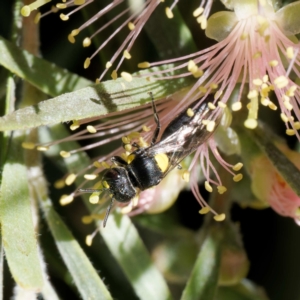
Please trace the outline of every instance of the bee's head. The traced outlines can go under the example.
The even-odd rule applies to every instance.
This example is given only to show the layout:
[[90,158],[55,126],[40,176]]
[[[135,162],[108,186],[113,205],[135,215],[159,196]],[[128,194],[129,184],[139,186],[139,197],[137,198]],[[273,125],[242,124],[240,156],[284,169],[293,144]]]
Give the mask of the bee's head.
[[133,186],[126,169],[121,167],[115,167],[117,168],[113,168],[107,169],[103,175],[102,180],[103,186],[109,190],[112,195],[112,198],[118,202],[124,203],[128,202],[133,198],[136,196],[137,192],[135,188]]

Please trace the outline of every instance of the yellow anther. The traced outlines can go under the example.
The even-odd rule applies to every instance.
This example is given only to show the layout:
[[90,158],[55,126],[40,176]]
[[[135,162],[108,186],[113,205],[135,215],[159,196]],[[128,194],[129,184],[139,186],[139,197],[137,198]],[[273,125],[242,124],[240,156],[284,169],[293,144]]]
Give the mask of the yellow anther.
[[276,60],[271,60],[270,62],[269,60],[269,65],[272,67],[276,67],[278,65],[278,61]]
[[274,84],[275,84],[277,88],[283,88],[287,86],[288,84],[288,78],[286,76],[282,75],[278,77],[274,80]]
[[231,168],[235,171],[239,171],[243,166],[244,165],[240,162],[238,163]]
[[43,152],[48,150],[50,148],[46,146],[38,146],[37,149],[38,151],[42,151]]
[[182,174],[182,178],[185,182],[189,182],[190,178],[190,172],[187,170],[185,170]]
[[223,91],[222,90],[218,90],[214,95],[214,99],[216,99],[220,98],[220,97],[223,93]]
[[298,130],[300,129],[300,122],[298,121],[294,123],[294,127],[297,131]]
[[124,149],[129,152],[132,150],[132,145],[130,144],[125,144]]
[[249,92],[247,96],[248,99],[252,99],[256,97],[258,97],[258,91],[256,90],[253,90],[249,91]]
[[211,211],[210,207],[206,206],[202,208],[199,210],[200,215],[201,214],[206,214]]
[[253,80],[253,84],[257,86],[261,86],[263,82],[260,78],[257,78]]
[[129,59],[131,59],[131,56],[129,52],[127,51],[129,50],[124,50],[123,54],[124,58]]
[[231,107],[232,111],[237,111],[241,109],[242,108],[242,104],[239,100],[238,102],[233,103]]
[[203,119],[201,123],[206,126],[209,122],[209,120],[207,120]]
[[91,224],[93,222],[94,218],[91,216],[84,216],[85,217],[82,217],[81,221],[83,222],[81,223],[88,225],[86,224]]
[[249,118],[245,120],[244,125],[246,128],[250,129],[254,129],[256,128],[258,124],[257,120],[252,118]]
[[227,107],[226,103],[219,101],[218,102],[218,106],[221,108],[226,108]]
[[82,5],[87,1],[85,0],[74,0],[74,4],[77,5]]
[[283,103],[287,110],[291,111],[292,109],[293,111],[293,108],[292,104],[288,101],[284,101]]
[[102,166],[102,164],[100,162],[96,161],[94,163],[93,161],[93,166],[97,168],[101,168]]
[[288,47],[286,50],[286,56],[290,59],[292,59],[294,56],[294,51],[293,47]]
[[188,109],[186,112],[187,116],[192,117],[194,116],[194,112],[193,109],[189,108]]
[[68,37],[68,41],[73,44],[74,44],[76,40],[75,39],[73,35],[71,34],[69,34]]
[[240,172],[239,174],[237,174],[233,177],[233,181],[238,182],[241,180],[242,180],[243,176]]
[[62,195],[59,201],[62,206],[66,205],[72,202],[74,198],[72,195]]
[[107,61],[105,67],[107,69],[109,69],[112,65],[113,64],[109,61]]
[[132,141],[131,140],[129,137],[125,136],[121,138],[121,139],[124,144],[128,144]]
[[117,71],[115,70],[113,70],[111,74],[111,78],[114,80],[116,80],[118,78]]
[[101,165],[102,167],[107,169],[111,167],[110,166],[107,162],[103,161],[102,163],[101,161]]
[[243,32],[240,37],[241,40],[244,40],[248,38],[249,34],[247,32]]
[[91,44],[91,39],[88,37],[86,37],[83,41],[83,47],[89,47]]
[[197,8],[195,11],[194,9],[193,15],[194,17],[198,17],[199,16],[203,13],[204,9],[203,7],[201,7]]
[[130,132],[128,135],[129,140],[130,139],[139,138],[140,137],[140,133],[136,131],[132,131],[134,132]]
[[201,69],[199,68],[198,67],[196,71],[192,73],[194,78],[200,78],[204,73],[205,72]]
[[187,68],[189,72],[193,73],[197,71],[198,69],[198,68],[194,61],[193,60],[189,60]]
[[263,106],[268,106],[270,102],[270,100],[266,98],[262,97],[260,101]]
[[213,103],[210,102],[206,105],[208,105],[209,109],[213,110],[217,108],[216,107]]
[[34,19],[34,23],[37,24],[38,24],[41,18],[41,13],[39,12],[35,15]]
[[147,147],[150,145],[142,138],[144,137],[140,137],[139,140],[138,144],[139,144],[140,147]]
[[290,97],[294,97],[295,94],[294,94],[297,89],[297,86],[295,85],[293,85],[287,90],[286,95]]
[[197,18],[197,22],[200,24],[200,28],[203,30],[206,29],[207,25],[207,19],[205,15],[202,15]]
[[121,76],[125,81],[130,82],[132,81],[132,75],[130,73],[126,72],[121,72]]
[[175,16],[174,15],[172,11],[168,6],[167,8],[166,6],[165,11],[167,18],[171,19]]
[[218,84],[215,83],[211,83],[210,86],[211,89],[213,90],[218,88]]
[[273,110],[275,110],[273,111],[277,110],[277,107],[273,102],[269,101],[268,107]]
[[224,186],[217,186],[218,193],[221,194],[225,193],[227,190],[228,189]]
[[197,89],[204,94],[207,92],[207,88],[203,86],[201,86]]
[[67,158],[71,156],[71,153],[67,151],[60,151],[60,156],[64,158]]
[[286,134],[290,136],[292,136],[296,134],[295,130],[293,129],[286,129]]
[[57,189],[61,189],[65,187],[65,181],[62,179],[58,180],[54,182],[54,187]]
[[21,11],[21,15],[25,17],[28,17],[32,11],[37,9],[38,8],[51,1],[52,0],[37,0],[30,4],[22,7]]
[[121,213],[125,215],[126,214],[127,214],[131,212],[133,208],[131,204],[130,202],[130,204],[126,206],[121,209]]
[[253,55],[253,59],[256,59],[261,57],[262,55],[263,54],[259,51],[257,52]]
[[65,180],[65,184],[69,186],[73,184],[77,176],[75,175],[77,174],[72,173],[68,175]]
[[269,81],[269,77],[266,73],[263,77],[263,81],[265,84]]
[[152,129],[151,128],[145,125],[143,125],[142,129],[144,132],[148,132]]
[[127,26],[128,26],[129,30],[131,30],[131,31],[135,29],[135,27],[134,23],[130,22],[129,22]]
[[86,180],[93,180],[97,178],[99,176],[96,174],[85,174],[84,177]]
[[216,215],[214,216],[214,220],[218,222],[224,221],[226,217],[226,216],[223,212],[222,214]]
[[74,131],[75,130],[79,128],[80,126],[80,124],[78,120],[73,120],[72,124],[70,126],[70,130]]
[[90,125],[89,124],[86,128],[88,132],[92,134],[97,132],[97,130],[94,126]]
[[92,204],[97,204],[99,201],[99,197],[100,193],[98,192],[93,192],[89,197],[89,202]]
[[23,142],[22,144],[22,148],[26,149],[31,150],[35,148],[35,144],[31,142]]
[[206,130],[210,132],[213,132],[215,128],[215,121],[209,121],[207,125],[206,126]]
[[84,69],[87,69],[90,65],[91,61],[89,57],[87,58],[86,59],[84,63]]
[[108,183],[106,182],[108,181],[103,181],[102,183],[104,188],[107,189],[111,188],[110,187]]
[[69,20],[69,16],[64,14],[60,14],[60,19],[64,21],[65,21]]
[[91,235],[87,235],[85,241],[85,242],[87,246],[91,246],[92,244],[93,236]]
[[148,68],[152,65],[148,62],[142,62],[138,64],[138,68],[143,68],[141,69]]
[[67,8],[67,5],[62,3],[57,3],[56,6],[58,9],[63,9]]
[[204,186],[207,191],[211,193],[213,190],[212,186],[210,185],[208,181],[205,181]]

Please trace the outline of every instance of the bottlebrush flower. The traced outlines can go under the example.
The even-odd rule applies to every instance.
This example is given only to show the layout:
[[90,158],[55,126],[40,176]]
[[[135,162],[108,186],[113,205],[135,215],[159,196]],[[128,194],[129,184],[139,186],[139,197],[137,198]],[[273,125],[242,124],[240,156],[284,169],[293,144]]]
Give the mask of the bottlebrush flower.
[[[214,105],[225,106],[237,85],[239,84],[239,92],[231,106],[232,111],[238,111],[245,105],[248,109],[248,116],[244,123],[246,127],[252,129],[257,126],[259,103],[273,110],[277,110],[277,105],[270,100],[270,93],[274,91],[277,97],[281,112],[281,117],[286,125],[286,134],[291,135],[296,135],[299,140],[300,136],[297,131],[300,127],[300,118],[299,105],[300,101],[299,84],[291,78],[299,76],[300,55],[298,39],[293,35],[300,32],[300,20],[297,16],[300,10],[300,1],[293,3],[275,12],[270,1],[247,0],[249,1],[233,1],[234,12],[218,12],[209,18],[205,35],[218,41],[216,45],[186,56],[154,63],[141,63],[140,67],[157,66],[167,64],[177,64],[167,70],[155,72],[156,80],[170,78],[179,78],[189,76],[193,76],[198,80],[182,100],[186,103],[190,103],[200,98],[204,101],[209,94],[214,93],[215,97]],[[249,90],[247,97],[249,102],[245,103],[242,98],[243,89]],[[177,75],[171,75],[167,72],[176,72]],[[187,72],[182,72],[185,68]],[[297,120],[293,120],[295,115]]]

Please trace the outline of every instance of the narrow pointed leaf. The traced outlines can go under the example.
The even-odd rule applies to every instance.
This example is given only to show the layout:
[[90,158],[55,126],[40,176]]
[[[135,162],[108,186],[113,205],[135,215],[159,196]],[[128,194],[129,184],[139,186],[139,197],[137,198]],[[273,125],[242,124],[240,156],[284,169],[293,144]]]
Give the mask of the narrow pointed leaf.
[[49,95],[56,96],[67,91],[76,90],[88,86],[92,82],[84,78],[70,72],[31,54],[26,51],[21,49],[12,43],[0,36],[0,64],[11,72],[24,79],[40,90]]
[[19,286],[25,289],[41,290],[43,283],[41,268],[38,255],[36,235],[33,224],[31,206],[29,194],[26,168],[22,160],[22,156],[23,150],[18,139],[16,137],[12,139],[9,149],[9,153],[3,171],[3,178],[1,188],[0,210],[1,214],[1,226],[4,249],[10,270],[15,280]]
[[219,275],[219,271],[221,258],[221,250],[222,234],[221,227],[217,226],[212,226],[207,235],[203,243],[201,248],[196,262],[190,277],[184,290],[181,299],[184,300],[192,300],[197,299],[214,300],[214,298],[216,293]]

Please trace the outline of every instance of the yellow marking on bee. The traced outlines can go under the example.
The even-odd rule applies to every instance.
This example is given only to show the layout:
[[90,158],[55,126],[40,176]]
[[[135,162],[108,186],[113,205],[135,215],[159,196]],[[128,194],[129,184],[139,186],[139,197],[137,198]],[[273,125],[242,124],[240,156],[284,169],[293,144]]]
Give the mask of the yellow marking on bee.
[[162,172],[165,172],[167,169],[169,165],[169,159],[167,155],[163,153],[158,153],[160,154],[156,154],[154,158],[157,163],[158,167],[160,168]]
[[134,154],[130,154],[127,159],[127,163],[129,164],[134,160],[136,156]]

